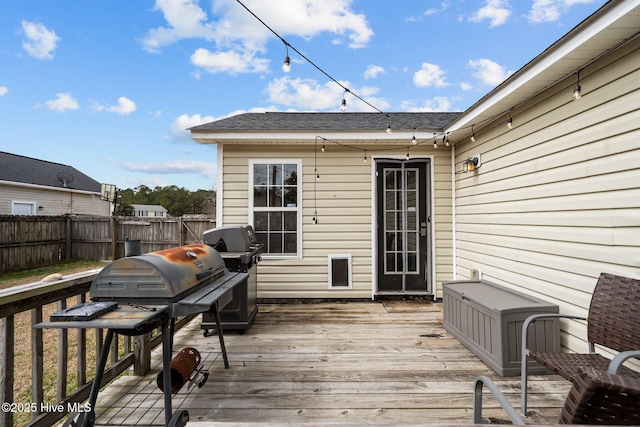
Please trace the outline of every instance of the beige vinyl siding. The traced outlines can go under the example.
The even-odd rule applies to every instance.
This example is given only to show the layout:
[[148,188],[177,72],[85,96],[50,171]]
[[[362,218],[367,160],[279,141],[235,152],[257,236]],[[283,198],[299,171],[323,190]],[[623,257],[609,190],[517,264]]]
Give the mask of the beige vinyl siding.
[[[582,99],[574,101],[571,96],[575,78],[568,79],[539,95],[513,111],[513,129],[507,130],[505,115],[476,134],[476,143],[465,142],[456,146],[456,169],[461,171],[463,159],[478,153],[482,154],[482,166],[476,173],[456,174],[456,209],[457,277],[467,278],[471,268],[481,268],[485,279],[515,288],[560,305],[561,312],[586,315],[593,288],[601,272],[640,277],[640,139],[640,44],[636,41],[588,67],[581,72]],[[583,326],[567,323],[562,345],[577,351],[586,350]]]
[[[0,184],[0,214],[5,215],[12,215],[12,201],[30,202],[34,202],[36,206],[36,215],[62,215],[69,214],[110,215],[109,203],[105,201],[101,201],[98,194],[92,194],[85,192],[73,192],[66,190],[34,186]],[[38,209],[41,205],[42,209]]]
[[[367,152],[367,163],[363,162],[364,152],[327,143],[325,153],[321,153],[321,145],[316,146],[317,169],[321,180],[316,181],[314,169],[314,148],[312,142],[306,144],[224,144],[222,219],[225,225],[244,224],[248,222],[249,172],[248,167],[250,159],[302,160],[302,233],[302,259],[263,259],[258,266],[258,298],[371,298],[373,293],[372,258],[374,251],[372,247],[372,156],[398,157],[406,155],[406,149],[388,151],[378,150],[371,146],[362,146]],[[450,280],[452,272],[451,215],[451,161],[449,149],[441,148],[434,150],[430,144],[411,149],[411,154],[417,156],[435,156],[434,174],[436,181],[434,216],[436,227],[436,282]],[[352,258],[352,289],[328,289],[328,258],[329,254],[350,254]],[[315,205],[317,205],[318,224],[312,224]]]

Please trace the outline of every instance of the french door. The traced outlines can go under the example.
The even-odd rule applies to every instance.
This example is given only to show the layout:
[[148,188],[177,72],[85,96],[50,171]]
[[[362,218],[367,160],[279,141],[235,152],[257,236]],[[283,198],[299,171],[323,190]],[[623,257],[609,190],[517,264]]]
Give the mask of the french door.
[[431,216],[429,176],[430,176],[430,159],[392,160],[379,160],[376,165],[377,271],[377,294],[431,294]]

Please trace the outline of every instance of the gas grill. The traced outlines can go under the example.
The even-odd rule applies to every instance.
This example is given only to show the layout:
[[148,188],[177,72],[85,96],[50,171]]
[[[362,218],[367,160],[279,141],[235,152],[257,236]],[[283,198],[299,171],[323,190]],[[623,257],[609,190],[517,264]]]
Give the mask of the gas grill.
[[[263,245],[257,241],[253,228],[249,225],[238,225],[236,226],[226,226],[208,230],[203,233],[203,241],[215,248],[223,259],[226,267],[232,272],[245,272],[249,273],[247,281],[234,288],[231,302],[221,309],[220,316],[224,330],[230,329],[237,330],[241,335],[251,325],[258,311],[257,302],[257,266],[263,252]],[[214,326],[214,314],[210,311],[203,313],[201,326],[204,331],[204,335],[208,336],[208,330]]]
[[95,420],[94,408],[114,333],[130,336],[144,334],[158,327],[162,327],[163,347],[163,367],[161,384],[164,392],[166,425],[179,426],[189,417],[185,410],[172,416],[171,402],[172,378],[170,369],[175,321],[176,317],[206,312],[212,312],[215,320],[225,367],[229,366],[220,322],[219,309],[231,301],[234,288],[247,280],[248,272],[232,272],[227,269],[221,256],[213,247],[205,244],[193,244],[116,260],[101,270],[93,281],[89,291],[91,302],[72,307],[54,314],[49,321],[35,326],[41,328],[106,328],[107,332],[98,364],[89,400],[91,412],[79,414],[71,425],[92,426]]

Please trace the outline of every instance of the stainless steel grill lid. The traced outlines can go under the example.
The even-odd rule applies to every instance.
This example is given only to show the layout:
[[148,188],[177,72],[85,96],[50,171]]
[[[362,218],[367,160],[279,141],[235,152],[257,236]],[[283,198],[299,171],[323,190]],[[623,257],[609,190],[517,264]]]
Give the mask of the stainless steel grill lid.
[[253,229],[250,225],[239,226],[228,226],[207,230],[203,234],[203,241],[208,244],[218,249],[222,252],[248,252],[250,251],[262,253],[262,245],[257,241],[255,233]]
[[104,268],[94,280],[90,288],[90,298],[95,301],[129,301],[150,304],[158,303],[163,304],[177,301],[200,289],[203,283],[208,283],[223,275],[226,271],[224,263],[219,253],[209,245],[203,244],[192,244],[116,260]]

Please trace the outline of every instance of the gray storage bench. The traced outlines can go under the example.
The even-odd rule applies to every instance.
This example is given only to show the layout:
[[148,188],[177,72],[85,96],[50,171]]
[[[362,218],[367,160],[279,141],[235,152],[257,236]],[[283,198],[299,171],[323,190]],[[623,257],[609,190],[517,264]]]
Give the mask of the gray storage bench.
[[[531,314],[544,313],[559,313],[558,306],[545,301],[484,280],[478,281],[456,281],[443,283],[443,298],[444,328],[501,376],[510,376],[521,375],[521,356],[522,326],[525,319]],[[528,343],[538,351],[560,351],[560,340],[559,323],[557,319],[538,320],[529,329]],[[528,366],[529,373],[547,373],[551,371],[532,361]]]

